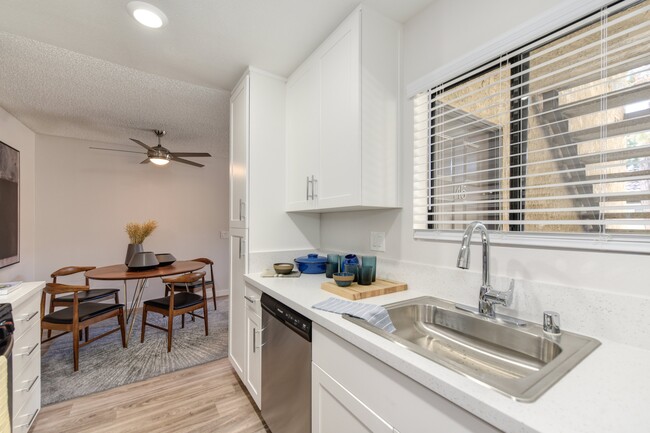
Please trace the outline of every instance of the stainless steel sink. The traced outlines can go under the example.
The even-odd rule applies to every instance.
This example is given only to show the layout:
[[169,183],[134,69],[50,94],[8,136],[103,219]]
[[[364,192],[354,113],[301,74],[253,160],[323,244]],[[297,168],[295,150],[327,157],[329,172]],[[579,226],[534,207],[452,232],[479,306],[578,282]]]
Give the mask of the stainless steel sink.
[[490,318],[457,309],[453,303],[432,297],[422,297],[385,306],[396,328],[395,332],[391,334],[369,324],[364,320],[345,315],[344,318],[405,347],[433,361],[480,382],[519,401],[534,401],[590,353],[601,344],[595,339],[564,331],[558,336],[546,335],[540,325],[519,320],[519,325],[511,324],[497,318]]

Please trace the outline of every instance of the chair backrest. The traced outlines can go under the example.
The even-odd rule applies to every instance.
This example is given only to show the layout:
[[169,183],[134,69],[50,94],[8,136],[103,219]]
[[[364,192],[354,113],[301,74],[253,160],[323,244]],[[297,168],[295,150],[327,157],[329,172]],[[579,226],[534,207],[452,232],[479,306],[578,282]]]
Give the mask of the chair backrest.
[[176,284],[190,284],[200,280],[202,280],[202,287],[203,299],[206,299],[205,276],[205,271],[197,271],[177,276],[168,277],[162,279],[163,283],[167,285],[170,289],[169,303],[169,307],[170,315],[174,308],[174,292]]
[[163,279],[164,284],[184,284],[193,283],[205,277],[205,271],[196,271],[190,273],[164,278]]
[[214,276],[213,267],[214,263],[211,259],[207,258],[194,258],[196,259],[192,259],[192,261],[202,262],[203,263],[210,266],[210,279],[213,283],[214,285]]
[[[53,279],[52,283],[57,283],[57,277],[66,276],[88,271],[97,268],[94,266],[87,266],[83,267],[79,266],[70,266],[62,268],[55,271],[51,274],[51,278]],[[88,285],[88,278],[85,278],[86,285]]]
[[45,287],[43,288],[41,300],[41,321],[44,317],[45,313],[46,297],[48,293],[52,298],[59,294],[74,293],[72,307],[74,310],[74,316],[78,318],[78,292],[83,291],[89,291],[89,285],[71,285],[56,283],[46,283]]

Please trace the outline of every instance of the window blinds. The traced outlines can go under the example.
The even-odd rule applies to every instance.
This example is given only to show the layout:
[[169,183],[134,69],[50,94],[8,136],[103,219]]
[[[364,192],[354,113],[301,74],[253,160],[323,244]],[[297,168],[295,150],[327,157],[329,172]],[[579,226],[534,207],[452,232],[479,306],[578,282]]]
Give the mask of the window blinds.
[[628,1],[617,3],[468,73],[417,95],[414,99],[414,228],[422,230],[462,230],[472,220],[482,220],[492,230],[509,232],[614,235],[650,235],[650,48],[650,0],[639,2]]

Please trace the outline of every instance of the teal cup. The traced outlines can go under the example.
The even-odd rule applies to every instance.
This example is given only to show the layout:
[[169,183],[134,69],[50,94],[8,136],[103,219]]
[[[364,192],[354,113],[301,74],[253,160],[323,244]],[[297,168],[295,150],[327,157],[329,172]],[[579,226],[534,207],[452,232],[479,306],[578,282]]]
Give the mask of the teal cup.
[[372,267],[372,282],[376,281],[376,260],[377,260],[376,256],[363,256],[361,257],[362,261],[362,266],[365,267],[367,266]]
[[370,266],[363,265],[361,268],[359,278],[359,284],[362,285],[371,285],[372,283],[372,276],[374,268]]
[[329,278],[333,278],[333,274],[338,273],[338,265],[337,261],[336,263],[327,262],[326,265],[326,277]]
[[354,282],[358,282],[359,278],[359,265],[355,263],[349,263],[344,265],[344,272],[348,272],[354,274]]

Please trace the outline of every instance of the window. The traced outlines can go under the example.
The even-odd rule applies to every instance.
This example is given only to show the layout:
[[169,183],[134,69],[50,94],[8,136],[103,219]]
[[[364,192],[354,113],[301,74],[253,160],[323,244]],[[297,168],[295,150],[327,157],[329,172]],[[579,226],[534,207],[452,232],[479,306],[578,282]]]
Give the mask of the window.
[[417,95],[414,101],[414,230],[419,231],[461,231],[472,220],[482,220],[490,230],[513,238],[524,235],[562,239],[598,241],[610,240],[649,244],[650,238],[650,156],[650,0],[638,2],[620,2],[458,77]]

